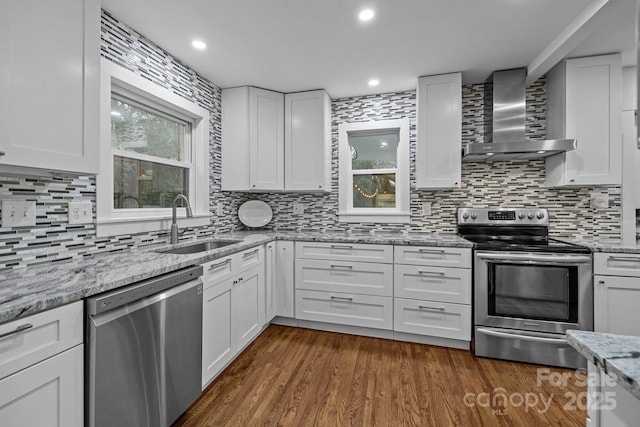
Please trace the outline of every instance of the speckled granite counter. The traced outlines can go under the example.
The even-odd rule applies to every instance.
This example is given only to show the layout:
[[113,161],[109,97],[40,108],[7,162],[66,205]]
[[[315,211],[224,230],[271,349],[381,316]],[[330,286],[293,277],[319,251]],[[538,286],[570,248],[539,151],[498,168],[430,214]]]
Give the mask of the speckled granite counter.
[[638,399],[640,399],[640,337],[619,335],[584,331],[571,330],[567,332],[568,343],[587,359],[607,373],[614,375],[618,383]]
[[619,241],[597,241],[589,245],[593,251],[598,252],[625,253],[636,254],[640,254],[640,245],[636,243],[623,243]]
[[[238,240],[239,242],[214,250],[192,254],[169,254],[156,251],[171,247],[167,245],[158,245],[112,253],[96,255],[80,260],[52,264],[47,266],[18,269],[0,274],[0,323],[8,321],[79,300],[83,298],[186,267],[207,262],[261,244],[277,239],[285,240],[410,245],[462,247],[472,247],[471,243],[453,234],[436,235],[429,233],[369,233],[365,234],[330,232],[281,232],[242,231],[231,233],[220,234],[207,238],[198,238],[197,243],[213,240]],[[190,245],[197,240],[182,242],[178,246]]]

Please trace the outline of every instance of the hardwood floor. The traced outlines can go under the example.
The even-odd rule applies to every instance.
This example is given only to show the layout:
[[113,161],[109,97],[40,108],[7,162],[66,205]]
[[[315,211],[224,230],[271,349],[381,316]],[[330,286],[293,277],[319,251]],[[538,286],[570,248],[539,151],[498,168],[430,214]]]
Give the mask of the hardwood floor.
[[202,396],[173,426],[183,426],[458,426],[585,426],[587,412],[574,407],[584,403],[586,386],[577,383],[584,382],[585,377],[575,371],[474,357],[471,352],[440,347],[281,326],[271,325],[207,388]]

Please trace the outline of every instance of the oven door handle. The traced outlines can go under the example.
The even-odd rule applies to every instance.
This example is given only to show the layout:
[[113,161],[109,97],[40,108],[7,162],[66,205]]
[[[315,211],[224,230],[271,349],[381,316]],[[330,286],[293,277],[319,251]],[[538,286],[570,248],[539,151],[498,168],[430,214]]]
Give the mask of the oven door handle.
[[565,265],[572,264],[583,264],[591,262],[591,257],[587,256],[565,255],[566,256],[558,255],[549,256],[547,255],[539,255],[529,254],[525,255],[517,254],[498,254],[478,252],[477,255],[479,259],[494,261],[499,261],[507,263],[539,263]]
[[497,331],[489,329],[483,328],[477,328],[475,332],[480,332],[486,335],[493,336],[501,338],[507,338],[512,339],[514,338],[526,341],[542,342],[552,344],[567,344],[566,338],[551,338],[535,336],[515,334]]

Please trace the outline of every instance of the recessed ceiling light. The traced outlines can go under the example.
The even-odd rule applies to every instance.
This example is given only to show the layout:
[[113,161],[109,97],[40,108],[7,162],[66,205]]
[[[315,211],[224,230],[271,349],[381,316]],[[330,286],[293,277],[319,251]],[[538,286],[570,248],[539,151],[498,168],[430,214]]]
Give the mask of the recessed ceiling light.
[[374,10],[370,9],[362,9],[364,10],[360,11],[358,17],[360,21],[367,21],[371,20],[374,16],[375,14]]
[[206,43],[200,40],[193,40],[192,43],[192,45],[195,49],[202,50],[206,49],[207,46]]
[[538,151],[537,150],[537,154],[543,154],[547,152],[543,150],[542,150]]
[[380,83],[378,79],[370,79],[368,83],[369,86],[374,87],[378,85]]

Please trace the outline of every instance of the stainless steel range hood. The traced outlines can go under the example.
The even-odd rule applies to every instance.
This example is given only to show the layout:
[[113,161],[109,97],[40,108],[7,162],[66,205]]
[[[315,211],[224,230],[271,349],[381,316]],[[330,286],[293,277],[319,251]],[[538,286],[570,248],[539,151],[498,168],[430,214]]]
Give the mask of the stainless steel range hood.
[[529,160],[543,158],[548,156],[576,149],[576,143],[575,139],[549,140],[525,140],[525,118],[526,114],[525,87],[526,69],[522,68],[494,72],[484,85],[484,137],[485,143],[469,143],[463,149],[463,161]]

